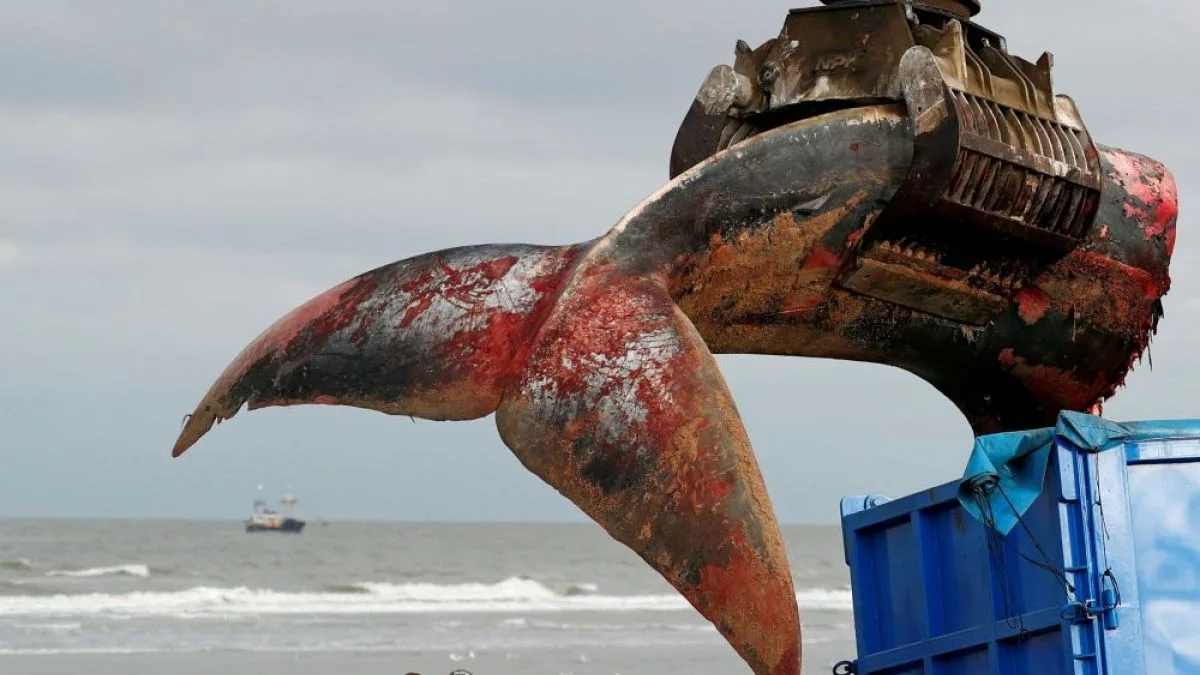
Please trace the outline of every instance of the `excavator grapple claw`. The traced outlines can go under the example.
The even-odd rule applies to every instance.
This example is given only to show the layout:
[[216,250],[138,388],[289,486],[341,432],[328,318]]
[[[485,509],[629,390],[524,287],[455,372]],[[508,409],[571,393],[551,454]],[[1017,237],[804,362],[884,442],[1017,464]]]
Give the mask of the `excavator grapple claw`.
[[[922,367],[923,376],[957,401],[978,432],[1038,423],[1054,413],[1053,406],[1093,407],[1116,391],[1132,361],[1140,357],[1162,314],[1161,296],[1167,292],[1177,210],[1176,187],[1171,173],[1156,160],[1095,143],[1073,99],[1054,90],[1050,52],[1031,62],[1008,52],[1004,37],[973,21],[982,6],[975,0],[822,0],[825,6],[791,10],[779,35],[754,48],[738,40],[732,65],[717,66],[703,84],[678,131],[670,161],[671,176],[776,127],[819,118],[832,112],[901,105],[910,123],[911,159],[906,179],[839,262],[833,288],[941,319],[973,337],[1012,334],[1003,359],[1009,372],[1040,373],[1050,379],[1026,384],[1041,391],[1084,378],[1092,383],[1048,404],[1016,414],[998,403],[979,353],[962,360],[979,379],[964,383]],[[1073,340],[1058,352],[1025,357],[1019,334],[1041,339],[1067,329]],[[1105,307],[1096,291],[1100,284],[1114,290],[1121,300]],[[1019,323],[1000,330],[1011,307],[1017,307]]]

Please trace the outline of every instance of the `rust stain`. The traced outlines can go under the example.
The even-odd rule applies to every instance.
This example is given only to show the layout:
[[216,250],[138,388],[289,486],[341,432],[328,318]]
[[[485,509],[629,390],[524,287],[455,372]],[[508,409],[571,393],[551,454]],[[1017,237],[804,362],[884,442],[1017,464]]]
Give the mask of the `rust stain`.
[[1050,366],[1030,364],[1024,357],[1013,355],[1010,349],[1002,355],[1001,361],[1024,385],[1031,394],[1040,400],[1061,402],[1061,409],[1078,410],[1085,410],[1097,402],[1097,392],[1109,391],[1111,384],[1103,373],[1097,373],[1091,380],[1081,380],[1073,369],[1066,369]]
[[1178,211],[1178,203],[1174,200],[1163,200],[1155,210],[1154,234],[1164,234],[1168,223],[1177,219]]
[[999,362],[1006,368],[1013,368],[1017,363],[1013,348],[1004,348],[999,354]]
[[[1150,216],[1144,208],[1135,203],[1125,203],[1123,207],[1123,213],[1126,218],[1144,223],[1150,219]],[[1147,230],[1146,237],[1152,236]]]
[[267,329],[237,360],[246,364],[257,361],[271,351],[285,351],[300,334],[309,328],[316,337],[322,337],[347,325],[354,317],[357,310],[356,298],[364,297],[375,290],[377,284],[371,277],[365,276],[347,281],[301,305]]
[[[1145,204],[1156,204],[1164,194],[1164,188],[1168,186],[1168,182],[1164,180],[1166,171],[1162,164],[1154,160],[1137,154],[1105,149],[1104,154],[1115,170],[1110,176],[1133,196]],[[1169,184],[1173,186],[1174,181],[1170,179]]]
[[1168,241],[1168,256],[1173,251],[1174,229],[1178,211],[1177,185],[1174,176],[1161,162],[1137,154],[1107,149],[1104,154],[1113,167],[1110,177],[1124,188],[1135,201],[1124,204],[1124,213],[1126,217],[1137,222],[1143,230],[1146,239],[1164,235]]
[[[1038,290],[1049,299],[1049,306],[1059,309],[1065,315],[1073,314],[1090,323],[1105,330],[1120,332],[1136,330],[1151,313],[1154,301],[1161,297],[1164,290],[1147,271],[1084,250],[1076,250],[1067,256],[1038,280]],[[1040,308],[1041,296],[1036,306]]]
[[801,310],[814,307],[825,299],[845,253],[838,253],[821,243],[831,230],[856,212],[867,192],[863,191],[850,197],[843,204],[800,221],[790,212],[781,213],[764,227],[742,232],[735,240],[727,241],[718,234],[711,237],[708,250],[681,267],[682,273],[671,282],[672,293],[685,313],[705,321],[703,308],[719,308],[712,320],[718,323],[753,315]]
[[[789,605],[794,605],[794,598],[785,596],[786,591],[777,584],[763,584],[764,579],[769,580],[775,575],[765,568],[762,561],[752,556],[737,558],[730,566],[706,565],[700,568],[701,585],[695,594],[714,611],[730,607],[734,613],[746,604],[746,596],[752,598],[752,604],[757,610],[755,616],[738,616],[738,622],[756,626],[756,630],[763,636],[785,635],[794,628],[788,619],[792,613]],[[791,640],[785,645],[771,645],[770,650],[756,648],[745,658],[757,672],[785,675],[798,675],[800,659],[799,646]],[[735,540],[729,545],[742,549],[746,543]]]
[[1046,292],[1035,286],[1031,286],[1020,290],[1015,299],[1018,306],[1018,311],[1021,318],[1026,324],[1031,325],[1040,320],[1050,307],[1051,298]]

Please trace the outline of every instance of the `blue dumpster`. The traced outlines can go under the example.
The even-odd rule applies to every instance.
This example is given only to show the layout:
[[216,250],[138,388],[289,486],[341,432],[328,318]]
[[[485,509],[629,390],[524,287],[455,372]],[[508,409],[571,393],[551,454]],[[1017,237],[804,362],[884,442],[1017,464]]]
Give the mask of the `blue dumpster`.
[[1200,420],[1118,423],[1079,413],[1062,413],[1056,427],[978,437],[963,478],[894,501],[875,494],[842,500],[842,529],[853,594],[858,659],[847,669],[863,675],[1200,675]]

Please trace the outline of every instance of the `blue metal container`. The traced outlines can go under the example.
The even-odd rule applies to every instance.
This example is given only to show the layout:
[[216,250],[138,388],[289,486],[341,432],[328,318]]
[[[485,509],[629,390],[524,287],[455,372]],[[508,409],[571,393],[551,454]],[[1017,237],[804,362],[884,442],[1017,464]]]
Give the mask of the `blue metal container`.
[[858,659],[849,670],[865,675],[1200,675],[1200,421],[1115,424],[1086,414],[1064,413],[1055,428],[979,437],[964,478],[893,501],[876,494],[842,500],[842,527],[853,592]]

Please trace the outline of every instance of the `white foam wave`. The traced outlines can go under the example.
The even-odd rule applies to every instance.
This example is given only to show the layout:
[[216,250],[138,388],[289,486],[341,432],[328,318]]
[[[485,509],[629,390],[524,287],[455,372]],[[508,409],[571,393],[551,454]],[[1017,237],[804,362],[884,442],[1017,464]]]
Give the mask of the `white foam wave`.
[[506,619],[499,623],[506,628],[513,629],[579,633],[586,632],[628,632],[632,631],[643,632],[667,631],[696,633],[716,633],[716,628],[712,624],[698,620],[691,623],[623,623],[563,622],[531,619],[519,617]]
[[599,589],[596,584],[586,583],[568,585],[565,594],[568,595],[582,595],[598,593]]
[[7,570],[24,571],[33,569],[33,562],[26,558],[15,558],[17,559],[0,560],[0,569]]
[[[41,647],[0,647],[0,656],[107,655],[134,655],[168,653],[185,654],[224,652],[229,653],[326,653],[387,654],[424,653],[444,651],[452,662],[473,659],[478,652],[506,653],[508,661],[521,657],[510,650],[537,650],[549,647],[560,649],[567,645],[585,649],[610,649],[614,647],[664,647],[677,648],[685,644],[712,644],[720,639],[712,629],[711,635],[677,636],[665,639],[648,637],[631,641],[610,636],[599,639],[574,639],[567,642],[552,643],[515,640],[507,636],[501,641],[475,639],[468,648],[460,642],[426,642],[418,646],[392,642],[385,644],[331,641],[311,643],[302,645],[250,644],[223,645],[219,647],[195,644],[163,646],[122,646],[116,645],[96,647],[82,646]],[[805,636],[802,641],[805,645],[836,642],[837,638],[825,636]]]
[[476,583],[451,584],[415,583],[361,582],[352,585],[372,596],[394,600],[418,601],[435,603],[454,602],[522,600],[543,600],[560,597],[551,588],[534,580],[526,578],[513,577],[494,584]]
[[73,655],[130,655],[163,653],[178,650],[166,648],[85,647],[39,648],[21,648],[0,648],[0,656],[50,656]]
[[[398,584],[365,582],[355,585],[363,590],[356,593],[296,593],[254,589],[199,587],[173,592],[100,593],[35,596],[0,596],[0,616],[64,616],[97,615],[200,617],[236,615],[398,614],[523,612],[532,613],[575,611],[583,612],[693,611],[682,596],[676,594],[614,595],[592,594],[559,594],[536,581],[520,578],[510,578],[494,584],[475,583],[448,585],[421,583]],[[796,594],[801,608],[836,611],[850,611],[851,602],[849,590],[811,589]]]
[[20,630],[35,632],[42,632],[63,633],[76,632],[82,629],[82,624],[78,622],[69,622],[65,623],[42,623],[14,624],[13,627]]
[[103,576],[127,576],[145,578],[151,575],[149,567],[142,564],[128,564],[104,567],[90,568],[79,570],[50,570],[45,575],[49,577],[77,577],[81,578]]

